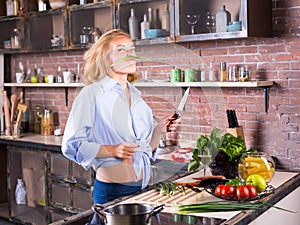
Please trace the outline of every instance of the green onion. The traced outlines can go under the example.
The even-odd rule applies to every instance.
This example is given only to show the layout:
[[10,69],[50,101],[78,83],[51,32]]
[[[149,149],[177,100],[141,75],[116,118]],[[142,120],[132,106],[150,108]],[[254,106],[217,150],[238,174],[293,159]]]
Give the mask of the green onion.
[[254,210],[264,206],[274,207],[275,208],[283,210],[288,212],[295,213],[295,212],[289,210],[274,206],[270,204],[262,202],[251,202],[247,203],[223,201],[212,201],[210,202],[206,202],[194,204],[182,205],[179,206],[179,211],[177,212],[184,214],[195,213],[212,212],[231,211],[250,210]]

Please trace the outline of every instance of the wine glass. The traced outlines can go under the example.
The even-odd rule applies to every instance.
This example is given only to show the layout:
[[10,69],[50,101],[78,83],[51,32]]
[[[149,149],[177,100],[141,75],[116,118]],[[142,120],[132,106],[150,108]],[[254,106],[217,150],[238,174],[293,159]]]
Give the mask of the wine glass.
[[207,12],[206,14],[205,23],[206,27],[210,34],[211,33],[214,31],[216,25],[214,24],[216,23],[215,20],[215,14],[212,12]]
[[195,29],[194,29],[196,24],[197,24],[198,21],[200,17],[198,14],[187,14],[186,16],[186,20],[189,25],[191,25],[191,34],[194,34],[195,33]]
[[206,175],[206,171],[208,167],[208,165],[211,161],[212,157],[212,154],[210,149],[206,148],[207,149],[199,150],[198,153],[198,157],[200,162],[203,167],[204,172],[204,176]]

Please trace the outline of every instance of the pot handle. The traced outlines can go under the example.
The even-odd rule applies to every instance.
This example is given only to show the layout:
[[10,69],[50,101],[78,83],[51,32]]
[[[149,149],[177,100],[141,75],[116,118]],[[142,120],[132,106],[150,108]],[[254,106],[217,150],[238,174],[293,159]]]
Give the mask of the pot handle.
[[146,223],[149,223],[150,218],[155,215],[161,211],[165,208],[165,204],[163,204],[158,206],[157,206],[153,208],[153,209],[150,213],[146,221]]
[[101,205],[99,204],[95,204],[92,206],[92,210],[99,216],[101,220],[103,220],[106,225],[107,221],[105,214],[101,211],[105,208]]

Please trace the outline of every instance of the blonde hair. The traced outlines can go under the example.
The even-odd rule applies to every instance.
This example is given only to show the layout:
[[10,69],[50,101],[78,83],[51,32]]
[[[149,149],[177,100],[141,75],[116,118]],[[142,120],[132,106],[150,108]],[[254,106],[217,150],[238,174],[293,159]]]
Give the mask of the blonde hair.
[[109,48],[110,42],[114,40],[116,37],[123,36],[130,38],[130,35],[123,31],[119,29],[114,29],[107,32],[100,37],[98,41],[91,46],[89,50],[85,53],[83,58],[85,62],[84,66],[84,70],[83,79],[85,83],[86,84],[90,84],[95,82],[96,81],[101,79],[107,75],[111,74],[112,70],[110,66],[110,60],[106,57],[109,56]]

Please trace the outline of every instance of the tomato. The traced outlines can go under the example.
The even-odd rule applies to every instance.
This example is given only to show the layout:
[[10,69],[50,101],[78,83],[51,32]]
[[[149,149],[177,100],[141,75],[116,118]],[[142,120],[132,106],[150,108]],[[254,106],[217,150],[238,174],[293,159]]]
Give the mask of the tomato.
[[226,185],[220,184],[215,188],[215,194],[221,196],[222,194],[223,187]]
[[226,198],[230,198],[234,196],[235,194],[235,188],[233,186],[229,185],[224,185],[224,186],[221,192],[221,196],[225,197]]
[[239,186],[236,189],[236,196],[238,200],[244,200],[249,198],[249,191],[247,186],[243,185]]
[[215,194],[224,198],[232,198],[235,194],[235,189],[234,187],[230,185],[225,185],[222,184],[218,185],[215,189]]
[[255,186],[251,185],[246,185],[249,191],[249,198],[255,198],[257,195],[257,191]]

